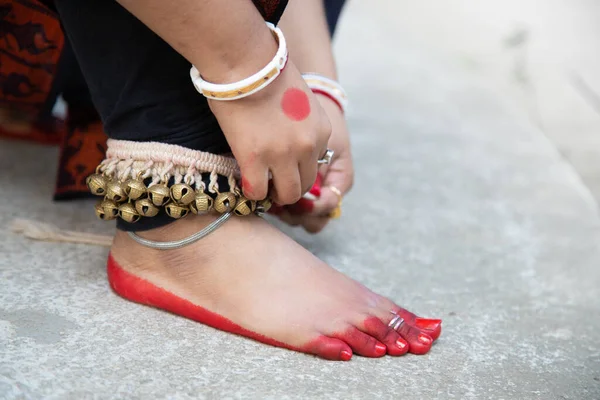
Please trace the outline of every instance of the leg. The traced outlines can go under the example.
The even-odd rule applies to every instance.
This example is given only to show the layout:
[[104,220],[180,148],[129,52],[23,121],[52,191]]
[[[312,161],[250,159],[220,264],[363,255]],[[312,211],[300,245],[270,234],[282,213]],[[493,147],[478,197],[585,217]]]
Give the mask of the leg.
[[[265,343],[313,354],[332,360],[349,360],[353,353],[377,358],[386,354],[401,355],[409,351],[418,354],[427,353],[440,328],[439,321],[430,321],[427,325],[389,300],[376,294],[322,262],[284,234],[257,216],[243,218],[234,217],[206,238],[177,250],[161,251],[144,247],[135,242],[121,229],[116,234],[108,264],[109,281],[116,292],[127,299],[167,310],[223,330],[250,337]],[[90,0],[84,10],[73,0],[57,0],[58,8],[110,137],[140,142],[157,141],[215,153],[227,152],[227,144],[201,96],[194,92],[188,77],[189,64],[141,24],[113,2]],[[215,215],[192,216],[139,233],[147,239],[162,241],[180,239],[200,230],[215,219]],[[393,316],[392,310],[401,314],[406,321],[397,332],[387,324]],[[77,31],[80,26],[86,27],[84,32]]]

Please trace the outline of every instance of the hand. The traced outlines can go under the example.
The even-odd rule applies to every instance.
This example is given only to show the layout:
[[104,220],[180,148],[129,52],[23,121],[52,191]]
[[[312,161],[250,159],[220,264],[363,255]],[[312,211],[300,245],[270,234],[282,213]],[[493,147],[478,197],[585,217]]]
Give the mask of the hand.
[[354,174],[349,135],[344,115],[336,104],[330,99],[322,95],[317,95],[319,100],[328,115],[332,128],[332,132],[328,147],[335,151],[334,158],[331,165],[322,167],[320,172],[323,176],[320,191],[320,195],[315,202],[302,198],[297,204],[283,208],[275,208],[276,213],[280,219],[293,226],[302,225],[307,232],[316,233],[322,230],[330,220],[329,215],[338,205],[339,196],[330,189],[331,185],[345,194],[350,190],[353,184]]
[[231,101],[223,101],[209,100],[209,104],[221,127],[241,170],[243,192],[246,197],[253,200],[261,200],[267,197],[270,188],[269,179],[272,174],[272,185],[271,198],[278,204],[284,205],[296,203],[305,192],[309,190],[315,180],[318,168],[317,160],[325,153],[331,132],[331,126],[326,114],[316,97],[306,85],[300,74],[292,62],[288,60],[288,64],[279,77],[266,88],[257,93],[242,99]]

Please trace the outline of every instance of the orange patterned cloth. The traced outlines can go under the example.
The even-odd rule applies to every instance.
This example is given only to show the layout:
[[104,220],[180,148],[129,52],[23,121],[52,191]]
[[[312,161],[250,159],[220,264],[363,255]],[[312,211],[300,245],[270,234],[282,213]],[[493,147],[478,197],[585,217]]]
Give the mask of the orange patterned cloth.
[[22,0],[0,1],[0,135],[32,140],[48,143],[57,143],[61,140],[60,125],[42,127],[38,118],[52,88],[53,80],[64,43],[64,37],[57,19],[56,15],[38,3]]
[[47,7],[34,0],[0,0],[0,137],[27,140],[45,144],[61,145],[61,155],[54,198],[63,199],[74,197],[87,196],[85,177],[93,172],[104,156],[107,138],[96,115],[84,124],[67,124],[49,115],[43,115],[43,111],[52,106],[47,103],[53,89],[54,80],[61,56],[65,40],[57,15]]

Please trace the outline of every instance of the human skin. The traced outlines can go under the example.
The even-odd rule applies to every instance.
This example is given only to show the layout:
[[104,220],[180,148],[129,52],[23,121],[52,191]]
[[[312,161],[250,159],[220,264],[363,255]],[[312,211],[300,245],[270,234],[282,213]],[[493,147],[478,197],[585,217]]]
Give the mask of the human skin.
[[[233,218],[202,240],[176,250],[163,251],[146,248],[135,242],[124,232],[118,231],[113,242],[109,264],[109,280],[114,290],[127,299],[161,308],[220,329],[249,337],[268,344],[317,355],[325,359],[349,361],[355,353],[366,357],[399,356],[407,353],[426,354],[441,332],[441,320],[421,319],[384,296],[378,295],[324,263],[283,233],[259,217],[250,216],[243,218]],[[332,105],[316,98],[305,85],[293,58],[278,79],[264,90],[245,99],[210,104],[241,167],[244,192],[250,198],[262,198],[267,195],[269,171],[273,176],[273,198],[281,204],[294,203],[315,181],[317,160],[323,153],[329,140],[330,122],[325,108]],[[158,0],[121,0],[123,5],[199,68],[205,78],[214,82],[230,82],[246,77],[264,66],[275,52],[271,36],[250,1],[182,0],[175,9],[171,3]],[[214,215],[192,215],[162,227],[139,233],[144,238],[160,241],[177,240],[192,235],[216,219]],[[296,89],[305,94],[310,112],[296,110],[286,113],[284,103],[286,93],[296,93]],[[340,164],[333,163],[326,176],[337,170],[337,176],[348,178],[346,191],[351,186],[351,173]],[[340,134],[333,145],[343,153],[347,148],[347,129]],[[387,325],[396,312],[406,321],[396,331]],[[293,38],[289,46],[306,46]],[[349,156],[339,158],[352,166]],[[247,48],[258,49],[248,54]]]
[[[209,105],[218,121],[247,182],[245,193],[248,198],[258,200],[264,199],[269,191],[269,178],[271,174],[273,189],[270,194],[275,201],[281,204],[294,204],[312,185],[317,175],[317,160],[325,152],[331,131],[331,127],[326,114],[313,94],[304,82],[294,63],[291,59],[278,78],[266,88],[251,96],[234,101],[209,100]],[[231,83],[246,78],[262,68],[272,59],[277,50],[277,45],[271,33],[253,4],[247,0],[224,1],[216,0],[180,0],[175,8],[172,3],[159,0],[119,0],[121,4],[199,69],[204,79],[214,83]],[[285,94],[293,88],[304,93],[308,101],[310,114],[300,120],[291,120],[281,107]]]
[[[314,201],[301,199],[299,203],[291,208],[282,208],[278,214],[279,218],[292,226],[301,226],[310,233],[316,233],[322,230],[331,220],[328,216],[331,211],[337,207],[339,199],[337,194],[330,188],[335,187],[344,195],[351,189],[354,178],[354,171],[350,143],[350,138],[344,114],[338,105],[328,97],[321,94],[316,94],[319,102],[325,111],[332,127],[332,133],[327,147],[335,151],[331,165],[321,167],[320,171],[323,177],[320,187],[318,199]],[[317,73],[337,81],[338,76],[322,0],[304,0],[302,1],[290,1],[282,18],[279,25],[286,35],[291,58],[299,70],[304,73]]]

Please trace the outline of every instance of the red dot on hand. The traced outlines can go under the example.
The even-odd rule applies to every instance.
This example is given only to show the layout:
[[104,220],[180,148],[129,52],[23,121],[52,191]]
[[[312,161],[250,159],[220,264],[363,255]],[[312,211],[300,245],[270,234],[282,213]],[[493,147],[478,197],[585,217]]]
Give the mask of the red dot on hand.
[[309,100],[307,94],[302,90],[295,88],[286,89],[281,102],[281,107],[286,116],[295,121],[301,121],[305,119],[309,116],[311,110]]

